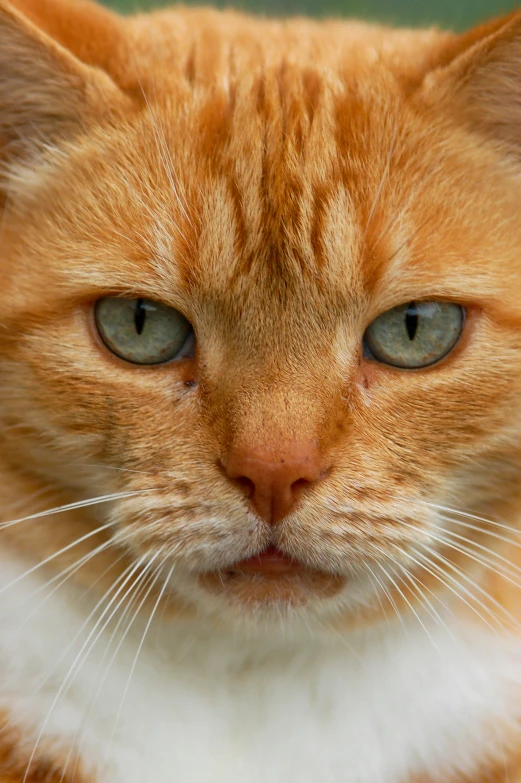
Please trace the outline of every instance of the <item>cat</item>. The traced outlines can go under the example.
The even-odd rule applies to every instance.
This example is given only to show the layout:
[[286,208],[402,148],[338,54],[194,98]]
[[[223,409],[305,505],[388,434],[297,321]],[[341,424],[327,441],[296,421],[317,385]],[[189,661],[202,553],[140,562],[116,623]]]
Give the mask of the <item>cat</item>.
[[521,400],[521,12],[503,17],[461,35],[437,30],[395,30],[357,22],[262,19],[227,11],[179,8],[123,18],[87,0],[0,0],[0,270],[3,294],[0,329],[0,783],[447,783],[521,783],[521,640],[520,636]]

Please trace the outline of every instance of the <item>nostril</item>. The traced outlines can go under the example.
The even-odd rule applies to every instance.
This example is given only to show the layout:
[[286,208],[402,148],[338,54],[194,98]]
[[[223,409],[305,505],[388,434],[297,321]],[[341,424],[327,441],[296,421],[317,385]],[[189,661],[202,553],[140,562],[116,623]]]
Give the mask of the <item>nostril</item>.
[[304,478],[300,478],[291,484],[291,493],[294,493],[296,497],[301,494],[301,492],[307,488],[312,482]]
[[233,479],[233,480],[239,487],[244,493],[247,498],[251,498],[254,494],[255,488],[254,482],[250,479],[244,476],[240,476]]
[[225,475],[242,490],[245,496],[249,499],[254,495],[255,489],[254,481],[243,475],[234,475],[224,463],[219,458],[216,463],[219,471]]

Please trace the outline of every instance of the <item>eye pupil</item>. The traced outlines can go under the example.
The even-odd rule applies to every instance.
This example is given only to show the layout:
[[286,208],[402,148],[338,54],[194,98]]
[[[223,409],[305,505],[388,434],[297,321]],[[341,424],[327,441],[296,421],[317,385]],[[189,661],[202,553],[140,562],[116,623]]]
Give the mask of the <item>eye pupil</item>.
[[146,309],[143,303],[143,299],[137,299],[136,304],[135,314],[134,318],[136,331],[138,335],[141,335],[143,331],[146,319]]
[[406,312],[405,322],[406,328],[410,341],[413,341],[417,333],[418,328],[419,324],[419,314],[416,305],[413,301],[409,306]]

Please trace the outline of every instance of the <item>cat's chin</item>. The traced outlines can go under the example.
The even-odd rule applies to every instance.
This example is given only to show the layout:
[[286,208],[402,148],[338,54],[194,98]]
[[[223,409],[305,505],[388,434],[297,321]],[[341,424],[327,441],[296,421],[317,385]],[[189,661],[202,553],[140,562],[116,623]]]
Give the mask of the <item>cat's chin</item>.
[[302,607],[309,603],[332,598],[342,590],[345,584],[345,577],[310,568],[291,558],[273,547],[269,547],[259,554],[237,563],[224,570],[208,571],[199,576],[199,586],[215,595],[257,610],[273,607],[280,608]]

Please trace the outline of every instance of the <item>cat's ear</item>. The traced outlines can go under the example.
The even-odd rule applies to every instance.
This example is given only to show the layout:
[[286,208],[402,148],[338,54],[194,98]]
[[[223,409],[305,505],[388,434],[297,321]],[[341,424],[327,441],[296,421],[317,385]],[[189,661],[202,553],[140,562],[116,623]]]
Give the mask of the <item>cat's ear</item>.
[[123,94],[106,73],[81,61],[67,49],[38,27],[8,1],[0,0],[0,160],[9,164],[13,159],[24,158],[74,133],[97,114],[117,105],[124,98]]
[[424,85],[431,97],[442,102],[451,114],[465,122],[472,128],[494,139],[505,148],[521,157],[521,14],[517,13],[505,20],[481,27],[462,37],[462,42],[471,41],[470,45],[466,48],[447,66],[429,74]]
[[85,64],[99,67],[107,73],[119,84],[121,79],[128,78],[126,64],[126,38],[121,17],[98,3],[87,0],[8,0],[10,6]]

